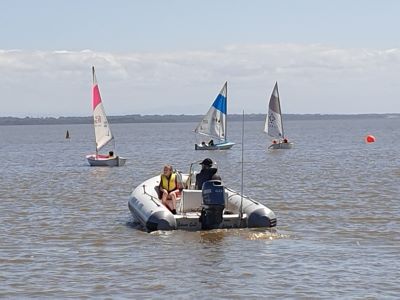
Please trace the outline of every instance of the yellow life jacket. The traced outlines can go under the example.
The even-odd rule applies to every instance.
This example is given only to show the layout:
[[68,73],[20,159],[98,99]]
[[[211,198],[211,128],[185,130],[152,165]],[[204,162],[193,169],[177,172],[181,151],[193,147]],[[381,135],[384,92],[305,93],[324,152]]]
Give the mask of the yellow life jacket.
[[161,187],[169,192],[176,190],[177,188],[176,174],[174,173],[172,173],[169,179],[163,174],[161,176]]

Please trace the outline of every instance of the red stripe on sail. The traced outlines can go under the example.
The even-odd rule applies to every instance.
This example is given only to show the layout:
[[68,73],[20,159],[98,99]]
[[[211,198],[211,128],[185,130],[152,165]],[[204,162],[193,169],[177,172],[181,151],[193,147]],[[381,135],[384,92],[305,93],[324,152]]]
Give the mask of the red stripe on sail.
[[98,86],[97,84],[93,86],[93,111],[101,102],[101,98]]

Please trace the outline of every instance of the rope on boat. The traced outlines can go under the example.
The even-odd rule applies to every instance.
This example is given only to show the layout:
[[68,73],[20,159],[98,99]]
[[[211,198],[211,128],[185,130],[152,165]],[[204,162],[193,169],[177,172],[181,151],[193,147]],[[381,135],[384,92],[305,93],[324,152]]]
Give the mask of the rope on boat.
[[229,199],[234,196],[237,195],[242,197],[248,200],[249,200],[255,204],[257,204],[258,206],[259,202],[255,200],[254,200],[247,196],[243,195],[242,195],[238,192],[227,187],[225,187],[225,189],[230,191],[233,195],[228,196],[228,200]]
[[156,198],[158,200],[159,199],[150,194],[146,192],[146,185],[141,186],[143,187],[143,192],[145,195],[150,196],[150,199],[158,206],[159,206],[161,205],[157,202],[159,201],[155,201]]

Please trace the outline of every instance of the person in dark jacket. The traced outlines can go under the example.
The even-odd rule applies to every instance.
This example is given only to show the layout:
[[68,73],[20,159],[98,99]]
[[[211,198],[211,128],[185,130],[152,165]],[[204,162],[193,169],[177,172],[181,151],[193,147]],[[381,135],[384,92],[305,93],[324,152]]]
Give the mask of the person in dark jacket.
[[217,174],[217,167],[210,158],[206,158],[201,162],[202,168],[199,174],[196,175],[196,182],[195,189],[201,190],[204,182],[211,180],[221,180],[221,177]]

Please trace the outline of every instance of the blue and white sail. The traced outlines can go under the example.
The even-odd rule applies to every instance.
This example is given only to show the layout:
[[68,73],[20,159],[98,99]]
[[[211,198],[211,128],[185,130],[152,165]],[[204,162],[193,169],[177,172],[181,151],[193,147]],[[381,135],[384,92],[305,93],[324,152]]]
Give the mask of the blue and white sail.
[[264,131],[271,137],[279,139],[283,139],[284,137],[282,118],[281,110],[280,101],[277,82],[276,82],[269,102],[269,106],[268,113],[265,123]]
[[227,105],[227,83],[226,81],[223,87],[210,108],[207,113],[195,129],[194,131],[197,133],[213,137],[222,140],[226,141],[226,127]]

